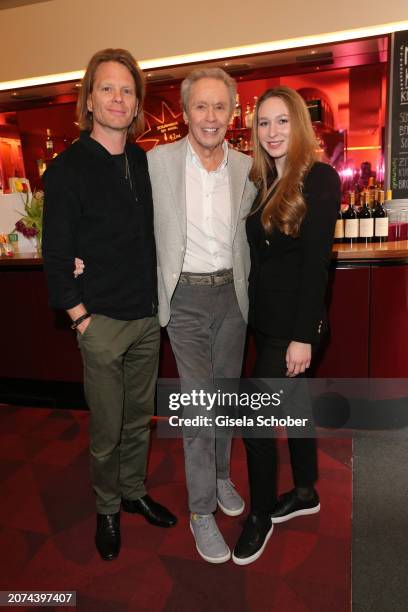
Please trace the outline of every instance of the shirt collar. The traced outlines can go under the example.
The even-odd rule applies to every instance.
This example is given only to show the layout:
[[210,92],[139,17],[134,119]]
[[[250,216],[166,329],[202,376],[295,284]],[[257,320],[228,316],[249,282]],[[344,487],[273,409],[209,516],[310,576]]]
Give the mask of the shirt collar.
[[[188,137],[187,138],[187,158],[196,166],[201,169],[204,169],[200,159],[194,150],[192,146]],[[224,140],[222,144],[224,155],[222,160],[216,170],[211,171],[217,173],[223,170],[226,166],[228,162],[228,156],[229,148],[227,142]]]

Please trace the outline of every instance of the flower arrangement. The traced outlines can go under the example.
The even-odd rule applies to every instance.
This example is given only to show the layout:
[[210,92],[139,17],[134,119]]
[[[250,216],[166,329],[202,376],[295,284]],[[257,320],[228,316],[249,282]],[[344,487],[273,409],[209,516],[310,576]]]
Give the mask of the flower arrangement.
[[25,193],[25,197],[23,196],[25,215],[20,220],[16,222],[15,227],[16,231],[20,232],[25,238],[37,237],[38,250],[41,251],[42,235],[42,221],[43,213],[44,195],[43,191],[35,191],[30,198],[30,193],[25,189],[26,185],[21,183],[21,189],[18,189],[22,194]]

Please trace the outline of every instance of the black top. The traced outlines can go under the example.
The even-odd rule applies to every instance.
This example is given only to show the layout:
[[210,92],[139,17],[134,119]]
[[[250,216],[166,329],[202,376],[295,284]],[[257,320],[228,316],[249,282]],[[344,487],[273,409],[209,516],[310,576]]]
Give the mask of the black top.
[[[153,230],[153,212],[151,188],[145,151],[135,145],[127,144],[126,149],[132,180],[132,191],[129,182],[125,177],[125,168],[119,156],[113,156],[87,133],[83,132],[78,140],[56,158],[44,175],[45,194],[43,232],[43,255],[48,284],[50,305],[56,308],[69,309],[83,302],[89,312],[101,314],[120,320],[131,320],[155,315],[157,310],[157,284],[155,246]],[[85,261],[85,272],[75,280],[73,275],[74,259],[77,255]]]
[[303,192],[307,210],[297,238],[288,236],[275,228],[271,234],[266,234],[260,219],[262,210],[248,217],[246,224],[247,235],[250,246],[251,268],[249,279],[249,323],[256,330],[278,338],[308,343],[315,343],[319,340],[322,327],[321,322],[324,317],[324,301],[335,225],[341,199],[340,181],[337,172],[329,165],[317,162],[313,166],[305,178]]

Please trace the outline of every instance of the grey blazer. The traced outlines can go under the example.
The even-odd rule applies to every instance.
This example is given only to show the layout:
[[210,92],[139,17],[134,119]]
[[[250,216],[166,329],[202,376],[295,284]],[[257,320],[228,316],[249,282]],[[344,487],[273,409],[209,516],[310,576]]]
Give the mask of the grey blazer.
[[[186,246],[186,198],[185,171],[187,148],[187,137],[173,143],[159,146],[151,150],[147,154],[153,194],[154,220],[158,265],[158,292],[160,325],[167,326],[171,315],[171,300],[181,274]],[[234,285],[240,309],[245,320],[247,320],[248,308],[248,299],[247,288],[250,264],[249,251],[245,229],[245,217],[249,211],[256,194],[255,186],[249,181],[248,176],[251,165],[251,158],[230,148],[228,156],[228,167],[232,208],[232,248]]]

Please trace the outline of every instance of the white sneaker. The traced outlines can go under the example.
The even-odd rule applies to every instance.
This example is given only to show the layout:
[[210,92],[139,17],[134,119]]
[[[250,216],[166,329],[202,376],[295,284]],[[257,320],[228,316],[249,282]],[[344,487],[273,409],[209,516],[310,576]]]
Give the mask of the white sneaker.
[[245,506],[245,502],[236,490],[235,486],[230,479],[217,479],[216,491],[217,493],[217,501],[220,508],[227,516],[236,516],[243,513]]
[[199,515],[192,512],[190,519],[190,528],[195,539],[197,551],[203,559],[211,563],[223,563],[229,560],[231,556],[230,550],[226,544],[222,535],[218,528],[213,514],[205,515]]

